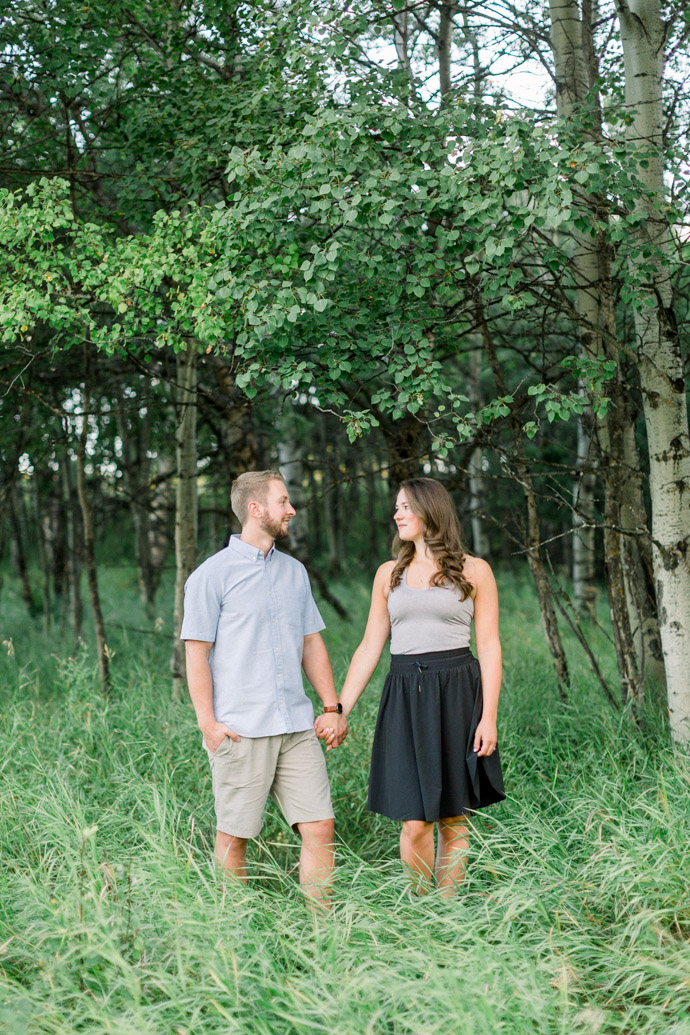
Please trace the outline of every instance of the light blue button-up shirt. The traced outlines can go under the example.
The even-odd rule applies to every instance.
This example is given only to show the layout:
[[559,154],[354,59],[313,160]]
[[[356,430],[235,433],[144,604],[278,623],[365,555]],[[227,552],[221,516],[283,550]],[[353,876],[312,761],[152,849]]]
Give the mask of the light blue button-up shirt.
[[302,731],[310,728],[314,721],[313,707],[304,690],[301,666],[304,636],[323,630],[325,626],[313,599],[306,569],[299,561],[272,548],[268,555],[233,535],[227,547],[204,562],[190,575],[185,587],[185,603],[181,639],[206,641],[214,644],[210,657],[213,686],[213,706],[216,720],[225,723],[242,736],[255,737]]

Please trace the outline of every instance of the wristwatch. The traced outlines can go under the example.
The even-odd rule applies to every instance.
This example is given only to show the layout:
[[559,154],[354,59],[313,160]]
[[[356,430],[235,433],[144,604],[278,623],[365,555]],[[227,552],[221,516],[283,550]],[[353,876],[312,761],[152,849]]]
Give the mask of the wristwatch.
[[343,706],[340,702],[335,705],[331,706],[324,706],[323,713],[332,713],[343,714]]

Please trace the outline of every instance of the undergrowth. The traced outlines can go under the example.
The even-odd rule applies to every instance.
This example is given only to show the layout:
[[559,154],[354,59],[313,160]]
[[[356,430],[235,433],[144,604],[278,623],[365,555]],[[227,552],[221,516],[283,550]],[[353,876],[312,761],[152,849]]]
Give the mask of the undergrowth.
[[[209,771],[190,705],[169,698],[167,610],[159,633],[147,636],[130,587],[119,573],[105,588],[114,654],[112,695],[102,700],[91,646],[71,650],[20,615],[7,584],[3,591],[0,709],[0,834],[4,858],[0,876],[0,1031],[20,1035],[107,1031],[115,1035],[344,1033],[348,1035],[445,1035],[623,1033],[634,1035],[690,1035],[690,901],[687,854],[690,837],[690,769],[687,756],[670,748],[663,723],[651,709],[642,730],[625,711],[613,711],[572,646],[573,685],[565,702],[558,695],[530,587],[510,574],[501,578],[506,674],[499,733],[509,800],[475,817],[467,880],[455,900],[411,896],[397,862],[397,825],[365,811],[369,748],[385,663],[353,715],[347,744],[328,755],[338,827],[338,866],[334,909],[329,920],[311,918],[297,890],[298,845],[278,812],[269,805],[263,834],[250,850],[251,883],[247,888],[221,882],[210,859],[214,826]],[[329,647],[338,679],[342,677],[366,618],[368,588],[357,583],[338,588],[351,619],[342,623],[324,606]],[[613,684],[612,650],[603,630],[589,632]]]

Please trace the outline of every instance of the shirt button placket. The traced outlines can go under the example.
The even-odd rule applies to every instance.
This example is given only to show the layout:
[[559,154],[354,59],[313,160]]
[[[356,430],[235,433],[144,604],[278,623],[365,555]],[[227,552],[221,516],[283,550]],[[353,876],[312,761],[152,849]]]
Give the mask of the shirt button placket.
[[270,606],[272,641],[275,665],[276,681],[276,695],[278,709],[289,730],[290,726],[289,719],[284,701],[284,691],[283,660],[281,650],[279,623],[277,621],[277,614],[276,597],[268,563],[266,563],[265,568],[268,580],[269,608]]

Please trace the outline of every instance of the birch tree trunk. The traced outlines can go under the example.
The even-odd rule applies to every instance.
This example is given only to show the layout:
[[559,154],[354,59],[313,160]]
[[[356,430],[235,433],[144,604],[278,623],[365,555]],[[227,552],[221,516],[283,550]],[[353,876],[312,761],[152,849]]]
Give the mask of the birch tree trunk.
[[[550,40],[555,69],[557,110],[560,117],[569,120],[582,118],[587,104],[597,106],[597,99],[592,88],[591,70],[587,59],[586,30],[580,17],[578,0],[549,0],[551,25]],[[576,607],[580,612],[593,613],[596,591],[594,583],[595,567],[595,552],[594,505],[595,477],[593,467],[592,431],[593,415],[588,407],[578,420],[577,435],[576,473],[573,491],[573,587]],[[578,333],[580,352],[591,357],[601,350],[596,339],[600,321],[599,304],[599,264],[596,245],[592,237],[574,229],[575,249],[572,266],[576,285],[575,304],[579,320]],[[598,122],[593,110],[589,117]]]
[[437,49],[441,100],[443,104],[452,87],[452,76],[451,72],[452,54],[452,41],[453,19],[457,9],[455,3],[441,3],[439,8],[440,20],[436,44]]
[[84,386],[82,396],[82,424],[77,446],[77,489],[82,518],[84,558],[89,592],[94,621],[101,691],[107,695],[110,690],[109,653],[99,591],[98,576],[95,552],[95,541],[93,519],[93,512],[86,482],[86,450],[91,412],[91,357],[89,345],[84,344]]
[[152,618],[154,613],[156,585],[151,557],[151,545],[149,531],[151,506],[150,495],[151,473],[151,462],[148,455],[150,442],[151,424],[150,406],[140,417],[138,399],[134,405],[129,399],[129,406],[135,405],[135,420],[131,420],[124,399],[120,398],[116,405],[118,429],[122,444],[122,470],[124,486],[127,492],[135,539],[135,554],[141,599],[148,617]]
[[304,489],[304,462],[302,441],[294,424],[294,417],[290,423],[290,414],[285,422],[281,438],[278,444],[279,467],[283,475],[292,505],[297,513],[290,521],[290,544],[293,554],[304,562],[304,558],[309,556],[309,515]]
[[[604,539],[608,594],[623,696],[643,700],[645,676],[651,673],[658,678],[659,669],[655,662],[656,607],[644,591],[641,581],[648,538],[645,504],[635,485],[639,470],[634,440],[634,423],[621,375],[613,297],[610,247],[601,229],[595,236],[574,229],[573,269],[580,350],[583,357],[605,357],[616,361],[617,372],[608,389],[613,404],[605,417],[595,421],[589,409],[579,419],[574,500],[573,575],[576,604],[583,611],[592,610],[596,596],[594,584],[594,527],[595,504],[596,472],[603,474],[605,526]],[[593,27],[597,17],[596,3],[582,0],[581,13],[578,0],[550,0],[552,50],[556,74],[558,112],[582,138],[601,139],[602,113],[596,86],[598,71]],[[605,225],[609,217],[601,199],[591,193],[583,199],[599,226]],[[594,447],[598,446],[598,463]]]
[[75,516],[73,485],[71,470],[71,462],[66,445],[60,457],[60,469],[63,505],[66,525],[66,536],[65,593],[67,600],[63,600],[63,620],[65,615],[65,604],[68,608],[70,621],[76,642],[82,638],[83,606],[81,591],[81,564],[82,554]]
[[683,364],[673,309],[670,273],[670,236],[663,210],[664,184],[662,78],[665,60],[666,29],[658,0],[616,0],[624,55],[625,99],[630,118],[627,133],[631,151],[645,150],[645,164],[638,164],[637,173],[650,194],[637,196],[636,211],[645,218],[630,231],[633,239],[628,271],[636,286],[640,303],[634,314],[639,371],[649,449],[649,471],[652,506],[653,562],[662,649],[664,657],[671,728],[675,740],[690,743],[690,513],[690,439]]
[[184,608],[184,584],[196,565],[197,537],[197,388],[198,354],[192,345],[177,356],[176,377],[177,426],[175,435],[177,471],[175,529],[176,573],[174,605],[173,649],[171,662],[172,676],[172,694],[174,699],[181,699],[186,683],[184,645],[180,639]]
[[[609,601],[617,650],[619,670],[624,687],[641,705],[648,677],[663,681],[656,599],[648,584],[652,567],[647,512],[642,492],[640,459],[635,438],[636,414],[630,410],[625,386],[618,369],[608,388],[612,403],[606,415],[596,423],[601,467],[605,481],[605,522],[604,539],[608,579]],[[619,363],[618,346],[616,339],[616,320],[611,273],[611,248],[602,243],[599,252],[601,270],[600,293],[603,350],[606,358]],[[623,587],[619,594],[615,586]]]

